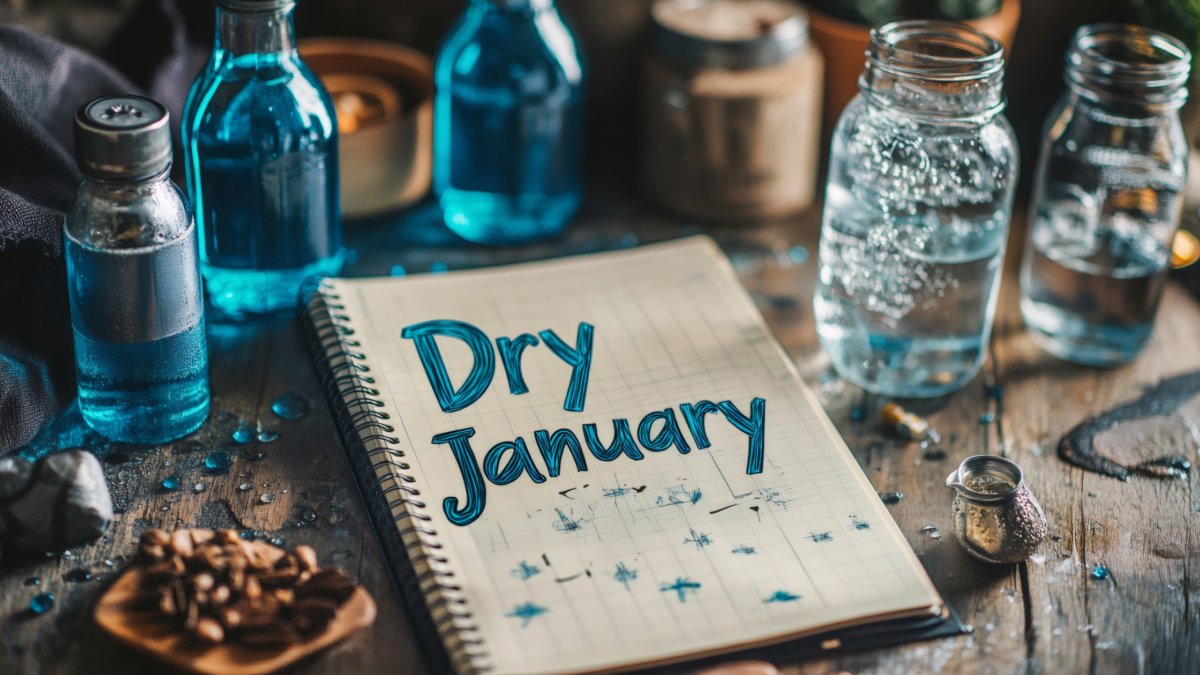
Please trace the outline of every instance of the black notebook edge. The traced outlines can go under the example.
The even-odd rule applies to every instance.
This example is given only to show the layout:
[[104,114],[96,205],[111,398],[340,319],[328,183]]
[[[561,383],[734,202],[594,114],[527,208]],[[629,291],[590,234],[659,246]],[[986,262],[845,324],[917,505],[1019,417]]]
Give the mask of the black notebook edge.
[[[389,507],[389,501],[374,477],[374,468],[366,452],[355,451],[365,446],[363,431],[374,430],[372,425],[352,424],[345,405],[339,411],[337,403],[345,393],[339,388],[327,354],[336,345],[341,356],[347,356],[340,333],[328,331],[334,324],[321,325],[321,314],[330,315],[331,306],[327,304],[318,277],[306,281],[301,290],[298,319],[346,456],[397,595],[405,609],[427,668],[432,675],[458,675],[454,660],[445,645],[422,588],[412,559]],[[782,663],[956,636],[970,632],[943,598],[944,614],[885,620],[826,632],[780,643],[640,670],[648,675],[678,671],[684,663],[690,667],[704,667],[738,659],[751,659]],[[474,668],[476,673],[487,669]]]

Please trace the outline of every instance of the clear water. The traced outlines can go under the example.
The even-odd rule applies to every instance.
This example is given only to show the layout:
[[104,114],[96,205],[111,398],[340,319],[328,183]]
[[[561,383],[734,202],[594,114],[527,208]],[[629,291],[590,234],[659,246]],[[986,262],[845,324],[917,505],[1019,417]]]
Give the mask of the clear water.
[[212,306],[233,319],[293,309],[301,281],[309,275],[337,276],[343,263],[338,176],[336,124],[331,99],[312,72],[293,54],[248,54],[235,57],[218,46],[208,66],[193,86],[185,109],[183,128],[189,189],[201,235],[201,262]]
[[1061,358],[1089,365],[1116,365],[1133,359],[1151,337],[1154,319],[1166,280],[1169,251],[1158,239],[1136,229],[1124,232],[1108,228],[1092,228],[1086,241],[1058,236],[1065,220],[1074,221],[1073,217],[1055,211],[1053,204],[1047,204],[1037,216],[1023,266],[1021,308],[1026,327],[1039,344]]
[[835,135],[820,244],[820,277],[813,308],[821,343],[840,376],[872,392],[894,396],[931,398],[958,389],[975,376],[986,355],[998,291],[1016,171],[1015,151],[1007,123],[1000,118],[975,133],[931,130],[928,126],[902,122],[867,109],[860,98],[846,111]]
[[1021,273],[1021,308],[1026,327],[1037,342],[1059,358],[1090,365],[1113,366],[1134,359],[1151,337],[1154,319],[1165,283],[1171,242],[1179,222],[1189,147],[1175,112],[1159,117],[1121,118],[1080,98],[1067,95],[1050,116],[1051,125],[1039,159],[1032,222]]
[[197,429],[205,421],[209,410],[208,368],[204,324],[203,318],[195,326],[165,338],[141,343],[109,343],[91,340],[75,330],[75,344],[80,411],[88,425],[111,440],[132,443],[161,443],[181,437]]
[[476,0],[466,11],[440,50],[435,70],[437,93],[435,101],[434,187],[448,227],[468,240],[496,244],[517,244],[560,233],[576,212],[581,202],[581,161],[584,69],[577,42],[552,4],[537,10],[518,2],[504,8],[483,0]]

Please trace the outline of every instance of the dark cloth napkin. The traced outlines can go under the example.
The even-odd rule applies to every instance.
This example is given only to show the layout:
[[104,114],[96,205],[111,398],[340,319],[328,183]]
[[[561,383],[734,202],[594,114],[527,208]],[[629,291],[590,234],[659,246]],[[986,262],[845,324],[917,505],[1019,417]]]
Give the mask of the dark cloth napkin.
[[105,59],[25,29],[0,25],[0,456],[25,444],[76,398],[74,359],[63,242],[63,222],[83,178],[74,161],[73,118],[77,107],[97,97],[128,93],[151,95],[170,109],[178,148],[178,119],[194,74],[195,58],[189,60],[185,24],[172,0],[146,0],[140,4],[104,51]]

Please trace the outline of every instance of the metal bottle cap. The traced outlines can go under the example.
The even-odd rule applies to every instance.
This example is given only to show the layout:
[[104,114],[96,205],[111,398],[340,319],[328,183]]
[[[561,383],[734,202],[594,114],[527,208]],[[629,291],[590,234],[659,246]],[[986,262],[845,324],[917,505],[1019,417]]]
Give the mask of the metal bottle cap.
[[768,66],[783,61],[802,49],[808,38],[808,19],[799,6],[783,0],[658,0],[652,7],[654,48],[662,55],[679,62],[695,66],[740,69]]
[[145,97],[130,95],[121,95],[97,99],[80,107],[76,112],[74,132],[76,161],[81,170],[87,175],[97,179],[117,181],[136,180],[154,176],[165,170],[171,163],[172,153],[168,111],[161,103]]

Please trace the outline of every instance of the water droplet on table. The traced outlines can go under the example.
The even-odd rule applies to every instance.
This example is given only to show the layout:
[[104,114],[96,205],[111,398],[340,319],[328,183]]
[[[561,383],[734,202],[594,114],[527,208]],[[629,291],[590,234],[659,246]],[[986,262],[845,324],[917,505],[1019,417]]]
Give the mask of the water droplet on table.
[[903,497],[903,494],[898,492],[887,492],[880,495],[884,504],[892,505],[900,502]]
[[196,492],[201,492],[207,489],[210,483],[205,482],[201,482],[193,485],[193,490]]
[[243,450],[240,454],[241,458],[248,461],[259,461],[265,457],[266,453],[262,451],[255,451]]
[[254,484],[250,482],[244,482],[237,487],[241,491],[246,491],[250,490],[254,488]]
[[995,420],[995,413],[990,411],[981,415],[979,419],[979,424],[992,424]]
[[268,493],[264,493],[260,495],[259,501],[262,503],[267,504],[273,503],[275,500],[275,496]]
[[1091,575],[1095,580],[1104,580],[1110,578],[1110,572],[1108,568],[1098,563],[1094,563]]
[[857,407],[851,410],[851,416],[853,420],[861,420],[865,418],[865,408]]
[[306,508],[302,511],[301,518],[304,522],[313,523],[317,518],[317,513],[311,508]]
[[280,547],[285,546],[285,540],[281,537],[273,537],[268,542],[275,546]]
[[111,559],[104,559],[102,562],[104,566],[109,567],[113,567],[116,563]]
[[37,615],[42,615],[52,610],[54,606],[54,595],[46,593],[40,593],[31,600],[29,606],[30,611]]
[[62,559],[67,560],[71,560],[73,557],[73,553],[69,550],[65,550],[61,555]]
[[249,530],[244,530],[239,533],[240,538],[244,540],[251,541],[256,539],[254,532]]
[[308,408],[308,404],[306,399],[298,393],[292,392],[279,397],[272,405],[272,409],[275,414],[283,419],[294,420],[302,418],[307,412]]
[[208,470],[215,471],[228,471],[232,465],[232,459],[228,453],[219,451],[209,454],[205,459],[205,466]]
[[163,488],[170,490],[177,490],[181,484],[181,480],[178,475],[173,475],[163,479],[162,484]]
[[260,442],[267,443],[274,442],[280,438],[280,434],[272,431],[262,431],[258,433],[257,438]]
[[64,574],[64,580],[71,582],[84,582],[92,580],[93,578],[92,572],[88,569],[84,568],[75,568]]
[[927,525],[922,528],[922,531],[929,537],[935,539],[939,541],[943,541],[942,536],[938,528],[933,525]]
[[40,585],[41,581],[39,577],[31,577],[24,580],[24,584],[27,586]]
[[248,429],[243,426],[241,426],[233,432],[232,437],[236,442],[244,444],[251,443],[254,439],[254,434]]

